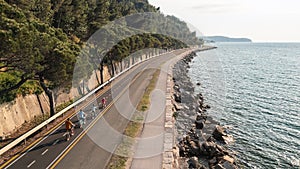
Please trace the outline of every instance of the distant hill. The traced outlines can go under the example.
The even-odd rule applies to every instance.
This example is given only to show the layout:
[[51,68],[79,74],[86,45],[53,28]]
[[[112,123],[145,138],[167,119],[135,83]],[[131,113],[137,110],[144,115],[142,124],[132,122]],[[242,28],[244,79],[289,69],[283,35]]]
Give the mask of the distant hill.
[[252,42],[252,40],[247,38],[233,38],[222,36],[207,36],[203,38],[205,39],[204,40],[208,42]]

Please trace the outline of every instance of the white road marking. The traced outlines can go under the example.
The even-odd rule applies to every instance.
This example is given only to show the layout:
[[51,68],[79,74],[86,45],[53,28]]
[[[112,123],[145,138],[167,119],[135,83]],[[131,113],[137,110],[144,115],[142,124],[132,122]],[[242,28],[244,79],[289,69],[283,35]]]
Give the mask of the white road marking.
[[[43,141],[46,139],[59,129],[59,128],[64,125],[62,124],[45,137],[36,144],[30,148],[24,153],[19,156],[19,157],[14,160],[3,169],[5,169],[9,168],[11,166],[24,156],[30,151],[38,145]],[[81,132],[64,150],[64,151],[60,153],[60,155],[56,157],[56,159],[46,168],[48,168],[63,154],[70,146],[81,134]],[[132,66],[125,71],[126,72],[130,70],[134,70],[131,72],[133,72],[138,69],[135,66],[139,64],[137,62],[136,64]],[[131,79],[125,79],[127,80],[122,79],[124,80],[123,83],[130,80]],[[116,82],[120,82],[120,80],[116,79]],[[76,115],[75,113],[71,118],[75,117]],[[161,55],[164,55],[172,52],[168,52],[164,54]],[[60,140],[55,140],[58,141],[53,144],[54,145]],[[34,164],[35,163],[35,159],[32,163]],[[89,127],[91,123],[87,126],[87,128]],[[152,59],[150,58],[146,60],[145,61]],[[96,98],[100,98],[101,95],[98,95],[100,96]],[[99,113],[99,115],[102,114],[104,113]],[[129,84],[126,84],[126,88],[127,86]],[[115,89],[116,91],[118,90],[116,89]],[[160,56],[159,54],[158,56]],[[113,80],[115,80],[114,78]],[[85,129],[84,130],[85,132]]]
[[[89,123],[86,127],[87,128],[85,128],[76,136],[77,137],[73,139],[73,141],[69,143],[67,147],[55,158],[46,168],[47,169],[48,169],[62,156],[65,151],[67,151],[72,144],[85,132],[86,132],[86,131],[92,124],[93,123]],[[86,133],[85,134],[86,136]]]
[[47,149],[40,155],[44,156],[43,155],[48,152],[48,149]]
[[28,166],[27,164],[27,168],[29,168],[37,161],[36,160],[32,161]]
[[68,135],[67,134],[67,132],[62,135],[64,136]]
[[59,141],[59,139],[58,139],[51,145],[56,145]]
[[24,156],[30,151],[34,148],[38,146],[36,145],[38,145],[43,141],[46,139],[60,128],[62,125],[61,126],[57,128],[58,129],[51,131],[53,132],[49,132],[51,133],[49,134],[33,146],[26,151],[26,152],[21,155],[16,159],[4,168],[5,169],[9,168],[11,166],[20,159]]

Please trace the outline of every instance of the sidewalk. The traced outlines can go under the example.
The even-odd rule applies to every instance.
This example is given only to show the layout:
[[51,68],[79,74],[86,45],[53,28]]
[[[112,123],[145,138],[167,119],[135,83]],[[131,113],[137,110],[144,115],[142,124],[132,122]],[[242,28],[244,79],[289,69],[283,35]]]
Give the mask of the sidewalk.
[[[176,56],[172,59],[162,65],[161,70],[156,86],[154,90],[151,94],[151,105],[145,119],[144,126],[141,136],[137,140],[137,147],[131,165],[130,169],[156,169],[163,168],[163,160],[166,160],[166,155],[172,156],[173,141],[173,125],[168,123],[172,123],[171,100],[171,91],[169,83],[170,83],[171,79],[172,68],[174,64],[185,56],[189,52],[185,52]],[[172,157],[167,157],[168,162],[167,168],[172,168]],[[168,83],[168,89],[166,88]]]

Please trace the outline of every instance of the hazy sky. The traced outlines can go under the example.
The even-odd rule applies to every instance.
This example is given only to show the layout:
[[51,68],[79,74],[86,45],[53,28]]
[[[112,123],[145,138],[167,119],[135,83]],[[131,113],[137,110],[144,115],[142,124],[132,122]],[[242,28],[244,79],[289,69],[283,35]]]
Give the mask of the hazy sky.
[[160,8],[163,13],[176,16],[196,27],[200,32],[206,36],[211,35],[223,35],[233,37],[247,37],[257,42],[300,42],[300,0],[148,0],[150,4]]

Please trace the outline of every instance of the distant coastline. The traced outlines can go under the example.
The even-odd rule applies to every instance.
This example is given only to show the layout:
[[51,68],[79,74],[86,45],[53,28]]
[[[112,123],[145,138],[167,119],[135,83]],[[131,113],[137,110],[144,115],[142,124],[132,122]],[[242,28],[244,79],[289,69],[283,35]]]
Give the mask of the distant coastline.
[[206,36],[205,35],[204,40],[209,43],[220,42],[252,42],[252,40],[248,38],[234,38],[223,36]]

